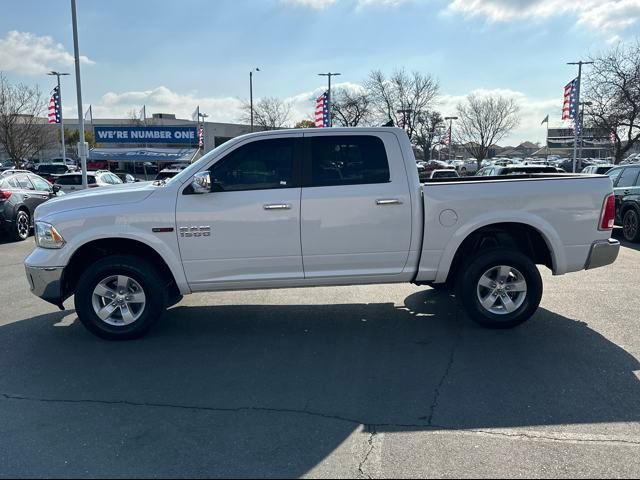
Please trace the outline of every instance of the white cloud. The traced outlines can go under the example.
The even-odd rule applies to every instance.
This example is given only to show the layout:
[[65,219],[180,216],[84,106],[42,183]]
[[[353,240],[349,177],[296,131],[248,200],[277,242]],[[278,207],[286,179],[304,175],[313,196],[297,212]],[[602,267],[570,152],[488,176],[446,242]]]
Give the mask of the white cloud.
[[331,6],[336,3],[337,0],[281,0],[285,3],[297,6],[308,7],[320,10]]
[[[61,67],[70,67],[74,65],[74,56],[66,51],[62,44],[56,42],[49,36],[38,36],[32,33],[13,31],[9,31],[5,38],[0,38],[0,71],[12,71],[19,74],[34,75],[40,75],[48,72],[53,69]],[[95,64],[85,56],[81,56],[81,62],[87,64]]]
[[[516,146],[524,141],[544,142],[546,134],[546,125],[541,125],[542,120],[549,114],[550,120],[550,126],[564,126],[560,119],[561,113],[561,103],[560,98],[548,99],[533,99],[521,92],[508,89],[477,89],[469,93],[479,96],[499,96],[514,99],[519,106],[521,123],[508,137],[498,143],[502,146]],[[458,104],[465,101],[466,95],[442,95],[438,101],[438,109],[445,115],[454,115]]]
[[[139,111],[144,104],[149,117],[152,113],[174,113],[178,118],[189,119],[198,104],[202,112],[210,115],[208,121],[231,123],[237,123],[241,117],[242,99],[230,97],[206,97],[193,94],[182,94],[175,92],[164,86],[160,86],[151,90],[123,92],[119,93],[109,92],[102,96],[99,101],[92,106],[94,118],[125,118],[133,110]],[[544,143],[546,126],[541,126],[541,122],[546,115],[550,115],[551,126],[561,126],[560,115],[560,98],[548,99],[533,99],[518,90],[497,89],[479,89],[469,92],[480,96],[497,95],[514,99],[520,107],[521,125],[507,138],[501,141],[501,145],[516,145],[526,140]],[[320,85],[318,88],[291,96],[283,99],[291,105],[291,121],[292,125],[303,119],[312,119],[315,99],[326,89]],[[466,95],[441,95],[435,107],[445,115],[455,114],[457,104],[465,100]],[[353,91],[364,88],[358,84],[346,82],[334,85],[336,89],[343,88]],[[65,109],[66,118],[73,118],[77,115],[74,108]]]
[[[620,34],[633,25],[637,23],[640,18],[640,0],[449,0],[445,11],[452,14],[461,14],[467,17],[483,17],[493,22],[507,22],[517,20],[543,20],[564,15],[573,15],[576,19],[577,25],[589,28],[608,36],[610,40],[618,39]],[[407,3],[435,3],[435,0],[281,0],[285,3],[321,9],[325,9],[340,2],[353,4],[357,9],[375,6],[392,7],[397,7]]]
[[613,38],[637,22],[640,18],[640,0],[454,0],[449,4],[448,11],[454,13],[461,13],[466,16],[471,17],[481,16],[495,22],[505,22],[522,19],[528,19],[532,20],[543,19],[569,14],[577,17],[577,24],[597,31]]

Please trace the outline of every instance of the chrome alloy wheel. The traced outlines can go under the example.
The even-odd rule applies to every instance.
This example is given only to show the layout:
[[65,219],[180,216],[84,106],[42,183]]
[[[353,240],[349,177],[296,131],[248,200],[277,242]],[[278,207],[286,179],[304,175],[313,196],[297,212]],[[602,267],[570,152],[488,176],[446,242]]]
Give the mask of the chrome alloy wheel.
[[633,240],[637,236],[639,227],[638,216],[632,209],[625,214],[623,221],[623,232],[625,239],[629,240]]
[[492,314],[501,315],[506,315],[515,312],[522,306],[526,299],[527,295],[527,284],[525,279],[521,272],[512,267],[503,265],[493,267],[487,271],[481,276],[477,286],[477,293],[478,299],[483,308]]
[[24,239],[28,238],[30,229],[29,218],[27,214],[21,211],[17,219],[17,231],[20,238]]
[[93,292],[92,301],[94,311],[99,318],[104,322],[110,325],[119,327],[129,325],[137,321],[145,310],[146,302],[146,297],[144,291],[138,282],[128,276],[120,275],[115,275],[107,278],[98,283]]

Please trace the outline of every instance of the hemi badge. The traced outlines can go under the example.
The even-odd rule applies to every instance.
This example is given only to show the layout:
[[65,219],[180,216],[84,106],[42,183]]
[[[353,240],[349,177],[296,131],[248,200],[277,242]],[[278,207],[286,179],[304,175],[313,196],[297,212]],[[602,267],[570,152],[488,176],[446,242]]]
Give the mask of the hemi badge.
[[165,227],[161,228],[154,228],[152,229],[153,233],[169,233],[174,231],[174,228],[172,227]]

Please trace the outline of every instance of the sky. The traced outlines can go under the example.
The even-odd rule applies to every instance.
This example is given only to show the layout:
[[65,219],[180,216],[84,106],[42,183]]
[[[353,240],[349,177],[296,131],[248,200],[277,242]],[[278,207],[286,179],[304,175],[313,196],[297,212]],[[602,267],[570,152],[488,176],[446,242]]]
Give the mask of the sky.
[[[437,108],[445,115],[455,114],[455,106],[469,94],[498,94],[516,99],[521,109],[521,125],[499,144],[516,145],[525,140],[544,142],[547,128],[540,123],[549,113],[552,126],[560,126],[563,86],[576,76],[576,68],[565,63],[586,58],[622,42],[635,41],[640,31],[640,0],[172,0],[112,0],[105,2],[78,0],[79,44],[82,57],[81,74],[84,107],[91,105],[96,118],[122,117],[146,104],[147,113],[176,113],[179,118],[189,118],[198,104],[211,121],[238,122],[241,103],[249,97],[249,70],[260,68],[254,77],[254,97],[273,96],[292,102],[293,121],[312,117],[314,99],[327,87],[319,72],[342,72],[336,84],[352,89],[363,83],[373,68],[390,73],[400,68],[434,75],[441,85]],[[0,70],[10,81],[36,85],[48,95],[55,82],[45,74],[52,69],[74,73],[70,0],[0,0]],[[64,117],[77,116],[74,75],[63,79]]]

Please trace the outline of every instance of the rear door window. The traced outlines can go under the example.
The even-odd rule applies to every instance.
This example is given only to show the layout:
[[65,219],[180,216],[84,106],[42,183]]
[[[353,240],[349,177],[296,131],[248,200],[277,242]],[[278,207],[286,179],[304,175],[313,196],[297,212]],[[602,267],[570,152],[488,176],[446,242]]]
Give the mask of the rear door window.
[[627,167],[621,175],[616,186],[618,188],[625,188],[635,186],[640,172],[640,167]]
[[390,170],[386,150],[383,142],[379,137],[362,135],[348,136],[322,136],[312,137],[308,139],[311,151],[311,187],[385,183],[390,182]]
[[16,179],[19,185],[19,188],[26,190],[35,190],[35,188],[29,179],[26,175],[21,175],[16,177]]

